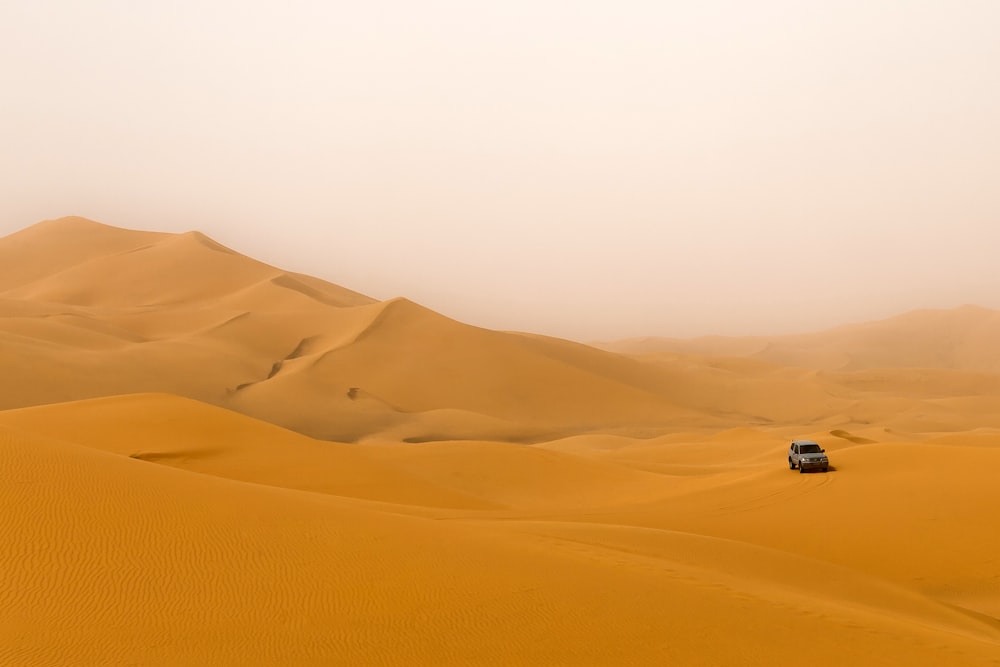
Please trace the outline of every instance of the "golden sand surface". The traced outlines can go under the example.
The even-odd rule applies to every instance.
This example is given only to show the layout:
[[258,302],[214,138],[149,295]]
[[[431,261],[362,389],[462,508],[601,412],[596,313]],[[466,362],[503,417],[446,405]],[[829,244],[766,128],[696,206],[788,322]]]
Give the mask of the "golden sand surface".
[[[1000,518],[1000,313],[974,307],[916,313],[803,337],[625,341],[594,347],[547,337],[472,328],[403,299],[380,302],[318,279],[279,270],[228,250],[202,235],[136,232],[71,217],[42,223],[0,240],[0,643],[1,665],[787,665],[1000,666]],[[785,453],[791,438],[815,438],[831,455],[831,471],[803,474],[788,469]]]

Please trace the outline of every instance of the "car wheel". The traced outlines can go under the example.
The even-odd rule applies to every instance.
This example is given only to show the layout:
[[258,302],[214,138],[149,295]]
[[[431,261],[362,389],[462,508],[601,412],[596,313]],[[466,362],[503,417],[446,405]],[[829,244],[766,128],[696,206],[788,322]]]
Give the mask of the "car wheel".
[[828,472],[828,468],[826,467],[824,467],[823,470],[823,472]]
[[788,462],[791,470],[795,470],[796,468],[796,466],[794,462],[793,462],[790,458]]
[[800,464],[799,466],[799,470],[800,474],[803,473],[805,473],[805,471],[804,467]]

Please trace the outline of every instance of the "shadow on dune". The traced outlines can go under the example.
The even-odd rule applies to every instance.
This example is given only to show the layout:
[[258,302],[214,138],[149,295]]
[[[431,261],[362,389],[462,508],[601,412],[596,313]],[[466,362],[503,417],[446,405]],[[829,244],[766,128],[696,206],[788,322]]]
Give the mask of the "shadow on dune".
[[[830,465],[826,471],[820,470],[808,470],[800,474],[825,474],[837,472],[838,470],[836,466]],[[796,470],[792,472],[800,473]]]

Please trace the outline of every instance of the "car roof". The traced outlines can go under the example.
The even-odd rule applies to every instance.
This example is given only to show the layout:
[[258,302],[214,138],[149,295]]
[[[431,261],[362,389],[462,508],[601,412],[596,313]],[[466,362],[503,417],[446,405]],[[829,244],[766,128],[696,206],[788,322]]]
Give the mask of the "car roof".
[[793,439],[792,444],[800,444],[798,445],[807,444],[818,444],[818,443],[812,440],[794,440]]

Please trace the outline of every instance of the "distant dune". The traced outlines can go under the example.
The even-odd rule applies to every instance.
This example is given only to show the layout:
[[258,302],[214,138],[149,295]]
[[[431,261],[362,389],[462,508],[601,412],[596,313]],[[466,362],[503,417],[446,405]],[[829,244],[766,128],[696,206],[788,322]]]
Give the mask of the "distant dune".
[[[379,302],[348,289],[249,259],[195,232],[177,235],[123,230],[78,218],[47,221],[0,240],[0,566],[0,665],[727,665],[1000,666],[1000,485],[1000,313],[975,307],[919,312],[804,336],[627,341],[596,347],[536,335],[490,331],[463,324],[402,298]],[[817,439],[832,459],[829,473],[790,471],[784,453],[791,438]]]
[[976,306],[967,305],[955,309],[915,311],[877,322],[847,325],[819,333],[768,337],[706,337],[691,339],[677,339],[648,337],[597,344],[602,348],[625,354],[640,355],[668,352],[709,356],[739,356],[782,365],[830,371],[848,371],[891,368],[919,368],[1000,372],[1000,349],[996,344],[1000,331],[1000,312]]

